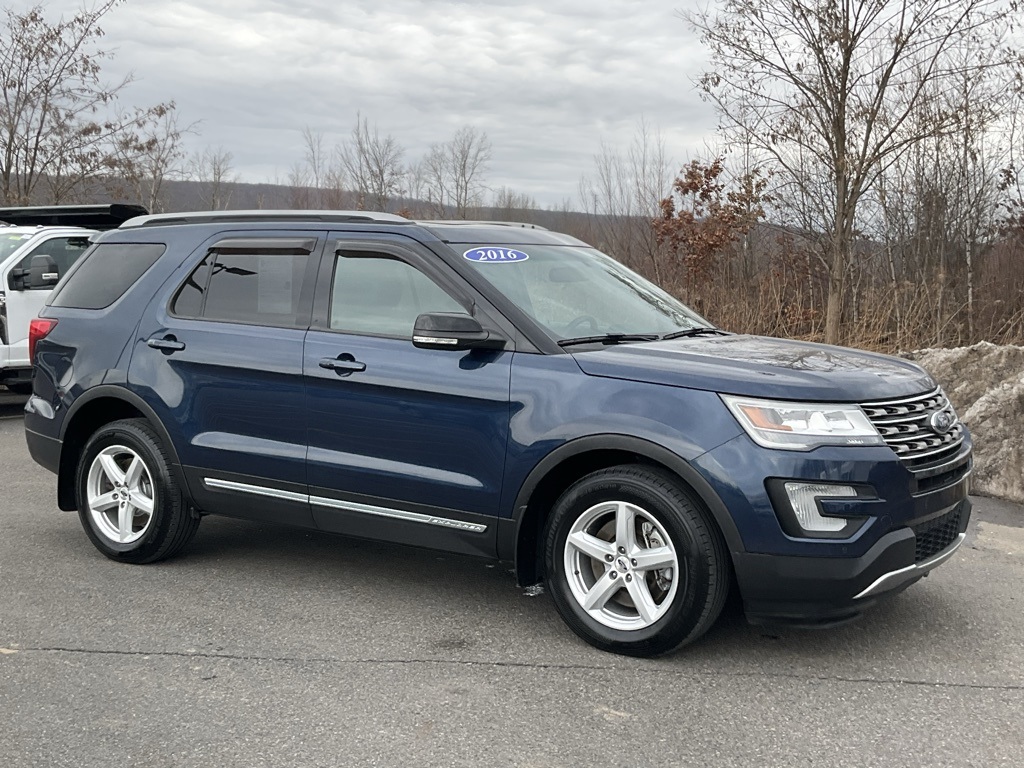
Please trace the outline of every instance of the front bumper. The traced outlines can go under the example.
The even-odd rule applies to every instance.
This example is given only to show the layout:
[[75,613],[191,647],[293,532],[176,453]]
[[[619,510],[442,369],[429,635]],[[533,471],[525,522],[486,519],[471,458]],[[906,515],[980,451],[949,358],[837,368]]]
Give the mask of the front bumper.
[[[734,563],[748,619],[753,623],[781,622],[807,626],[829,626],[853,619],[880,600],[900,592],[952,557],[964,540],[971,513],[971,501],[965,497],[953,505],[884,535],[862,556],[854,558],[827,558],[745,553],[734,553]],[[938,521],[945,526],[943,536],[950,541],[935,553],[926,548],[938,526],[929,521]]]

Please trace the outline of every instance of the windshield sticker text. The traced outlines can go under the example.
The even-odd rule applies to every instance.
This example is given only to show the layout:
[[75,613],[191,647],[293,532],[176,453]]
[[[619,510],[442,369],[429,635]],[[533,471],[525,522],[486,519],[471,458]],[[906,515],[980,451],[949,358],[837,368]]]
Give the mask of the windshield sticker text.
[[509,248],[492,247],[488,248],[476,248],[466,251],[463,255],[465,259],[476,262],[487,263],[508,263],[526,261],[529,257],[528,253]]

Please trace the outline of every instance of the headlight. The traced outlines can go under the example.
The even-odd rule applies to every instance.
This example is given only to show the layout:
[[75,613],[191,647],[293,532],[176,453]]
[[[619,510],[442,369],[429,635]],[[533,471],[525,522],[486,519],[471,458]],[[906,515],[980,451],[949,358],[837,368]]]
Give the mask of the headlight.
[[747,433],[757,443],[765,447],[793,450],[806,450],[825,445],[885,445],[884,441],[859,406],[847,404],[798,403],[782,401],[773,401],[722,395],[722,399]]

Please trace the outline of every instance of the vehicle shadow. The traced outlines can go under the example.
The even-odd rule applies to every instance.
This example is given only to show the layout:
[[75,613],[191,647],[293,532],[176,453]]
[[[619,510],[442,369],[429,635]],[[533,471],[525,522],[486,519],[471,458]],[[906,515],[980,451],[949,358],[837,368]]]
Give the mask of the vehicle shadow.
[[[920,659],[919,674],[926,675],[933,648],[966,652],[985,640],[967,633],[984,632],[978,616],[954,588],[921,584],[878,605],[852,624],[827,629],[802,630],[784,626],[751,626],[747,621],[735,589],[715,626],[701,640],[675,654],[651,661],[607,655],[584,644],[563,625],[549,596],[541,590],[519,588],[507,565],[435,551],[354,539],[333,534],[209,517],[182,556],[166,563],[167,567],[216,571],[217,578],[260,584],[271,578],[279,590],[313,591],[312,600],[333,600],[333,594],[353,595],[354,584],[364,585],[357,596],[372,604],[377,615],[405,616],[427,610],[453,617],[449,629],[436,629],[424,650],[451,656],[487,655],[515,640],[517,657],[534,655],[541,661],[612,667],[651,665],[676,672],[714,671],[731,675],[762,674],[807,677],[830,674],[857,678],[904,679],[916,669],[905,660]],[[472,628],[459,627],[464,617],[472,617]]]

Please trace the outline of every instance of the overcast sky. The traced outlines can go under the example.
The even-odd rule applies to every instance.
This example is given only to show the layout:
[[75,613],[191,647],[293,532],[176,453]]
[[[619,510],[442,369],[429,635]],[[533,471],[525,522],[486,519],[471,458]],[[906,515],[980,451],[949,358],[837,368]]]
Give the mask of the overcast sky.
[[[192,148],[221,145],[234,154],[236,170],[251,183],[283,179],[302,152],[301,130],[306,126],[324,133],[332,144],[345,138],[359,111],[401,142],[409,160],[418,159],[431,143],[446,140],[461,126],[469,123],[487,132],[494,149],[487,180],[490,187],[507,185],[532,195],[544,206],[575,198],[580,175],[591,172],[600,141],[625,149],[641,116],[661,130],[672,158],[679,164],[701,151],[716,126],[713,110],[697,96],[691,81],[705,65],[705,51],[676,11],[695,0],[549,0],[535,5],[504,0],[468,3],[445,0],[206,0],[130,0],[105,18],[106,43],[117,55],[104,66],[110,77],[133,70],[136,80],[124,94],[126,104],[143,105],[174,99],[185,122],[200,121],[201,136],[191,139]],[[71,0],[49,0],[50,12],[71,11],[81,5]]]

